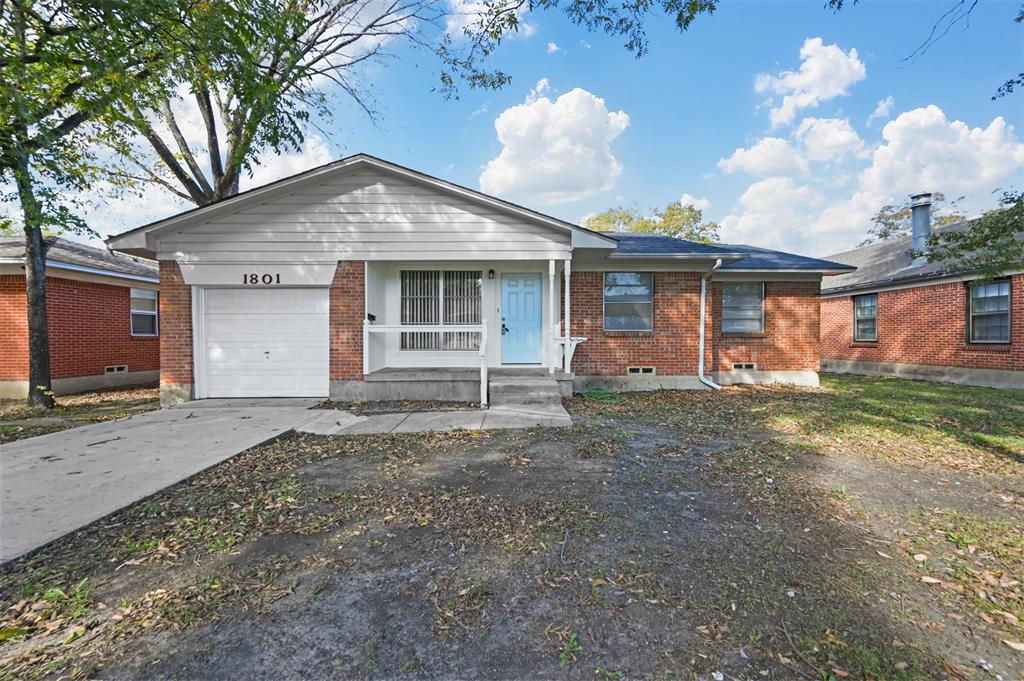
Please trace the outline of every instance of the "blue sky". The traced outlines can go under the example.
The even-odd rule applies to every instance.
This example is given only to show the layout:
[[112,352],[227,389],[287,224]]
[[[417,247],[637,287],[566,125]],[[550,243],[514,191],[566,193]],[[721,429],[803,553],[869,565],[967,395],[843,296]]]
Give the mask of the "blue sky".
[[[971,214],[996,204],[992,189],[1024,186],[1024,92],[992,102],[991,95],[1024,61],[1024,27],[1012,22],[1020,2],[980,2],[966,27],[958,26],[915,60],[905,61],[952,2],[861,2],[836,14],[813,2],[724,2],[714,15],[699,17],[688,32],[679,34],[667,19],[649,24],[650,52],[639,60],[624,50],[619,39],[585,32],[549,10],[522,17],[529,29],[501,44],[492,62],[513,75],[512,84],[497,92],[462,90],[458,100],[445,100],[435,91],[437,65],[426,54],[395,45],[393,57],[361,74],[380,115],[375,123],[342,98],[322,133],[312,133],[305,150],[286,158],[269,158],[250,185],[352,153],[365,152],[474,188],[479,188],[571,221],[618,204],[660,206],[687,195],[723,226],[723,239],[822,255],[850,247],[862,239],[875,209],[912,191],[940,191],[951,197],[965,195],[962,207]],[[100,231],[110,234],[176,210],[168,197],[149,197],[141,202],[116,201],[87,216]],[[878,105],[890,98],[890,105],[869,120]]]

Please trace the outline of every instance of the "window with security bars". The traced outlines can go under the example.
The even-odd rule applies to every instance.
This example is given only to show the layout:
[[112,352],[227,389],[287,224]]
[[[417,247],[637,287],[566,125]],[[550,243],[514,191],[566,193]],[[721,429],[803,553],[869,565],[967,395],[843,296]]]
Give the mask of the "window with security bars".
[[[482,319],[482,307],[481,294],[482,284],[480,271],[401,271],[401,324],[407,325],[459,326],[480,324]],[[476,332],[401,332],[401,350],[456,351],[475,351],[479,349],[480,334]]]
[[1000,280],[981,284],[973,284],[969,286],[969,341],[973,343],[1006,343],[1010,341],[1010,280]]
[[877,341],[877,294],[854,296],[854,341]]

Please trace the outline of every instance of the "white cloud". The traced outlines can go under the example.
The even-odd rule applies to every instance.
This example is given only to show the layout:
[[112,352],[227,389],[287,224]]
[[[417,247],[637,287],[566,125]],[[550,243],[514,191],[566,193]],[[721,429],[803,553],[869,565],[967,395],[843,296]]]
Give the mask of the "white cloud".
[[279,179],[293,175],[330,162],[335,159],[328,144],[320,135],[312,134],[306,136],[303,146],[300,150],[282,154],[276,154],[269,149],[258,157],[259,165],[254,164],[252,178],[244,173],[240,185],[242,190],[263,185]]
[[685,206],[688,205],[702,211],[709,209],[712,203],[706,198],[697,198],[685,192],[679,200],[680,204]]
[[720,159],[716,165],[727,173],[745,172],[758,176],[767,177],[807,171],[807,164],[798,151],[785,139],[778,137],[765,137],[749,148],[737,148],[731,157]]
[[807,38],[800,51],[801,65],[798,71],[783,71],[774,76],[766,73],[759,74],[755,81],[755,91],[759,93],[772,93],[783,97],[781,105],[770,110],[770,119],[773,129],[792,122],[801,109],[817,107],[822,102],[848,93],[851,86],[866,77],[866,67],[860,60],[856,49],[845,52],[836,45],[825,45],[820,37]]
[[883,128],[883,142],[869,153],[848,122],[836,119],[805,119],[794,133],[810,162],[828,162],[844,156],[860,162],[840,174],[849,174],[860,168],[851,178],[852,186],[844,193],[831,180],[837,172],[809,172],[807,184],[799,184],[792,176],[780,176],[754,182],[738,200],[731,214],[722,221],[724,240],[746,240],[768,246],[823,256],[853,247],[863,239],[873,216],[883,205],[903,200],[910,194],[923,191],[940,191],[949,196],[967,195],[960,207],[972,215],[992,207],[991,191],[1003,182],[1024,180],[1024,147],[1005,120],[997,116],[985,127],[970,127],[962,121],[950,121],[941,109],[934,105],[902,113]]
[[[486,17],[490,4],[484,0],[448,0],[448,9],[446,25],[446,33],[453,38],[457,39],[465,36],[467,30],[472,31],[479,29],[481,21]],[[518,25],[518,31],[510,31],[505,37],[516,37],[531,38],[536,32],[536,25],[525,20],[528,10],[517,11]]]
[[874,150],[871,165],[860,175],[861,185],[865,191],[898,195],[922,191],[940,191],[948,194],[976,191],[990,191],[1011,174],[1024,168],[1024,145],[1018,141],[1012,127],[1001,117],[997,117],[985,128],[971,128],[963,121],[950,121],[939,107],[932,105],[902,113],[883,128],[884,143]]
[[549,42],[546,49],[548,54],[554,54],[561,51],[565,51],[557,43],[553,42]]
[[889,119],[894,105],[894,97],[890,95],[882,100],[880,100],[873,111],[867,119],[867,125],[870,126],[875,119]]
[[754,182],[739,198],[733,212],[720,222],[722,229],[722,241],[726,243],[743,243],[779,249],[799,249],[803,232],[809,228],[813,222],[815,212],[825,204],[825,197],[810,186],[797,184],[790,177],[773,177]]
[[499,155],[486,164],[480,177],[480,187],[484,192],[544,203],[569,202],[594,196],[612,190],[623,168],[613,154],[610,145],[629,125],[629,117],[624,111],[610,112],[602,99],[580,88],[573,89],[553,101],[543,94],[549,87],[547,79],[541,79],[522,104],[508,108],[495,120],[495,129],[503,148]]
[[864,147],[864,142],[852,127],[848,120],[833,118],[824,119],[814,118],[805,118],[800,124],[793,135],[802,144],[806,158],[812,161],[831,161],[853,153],[859,153]]

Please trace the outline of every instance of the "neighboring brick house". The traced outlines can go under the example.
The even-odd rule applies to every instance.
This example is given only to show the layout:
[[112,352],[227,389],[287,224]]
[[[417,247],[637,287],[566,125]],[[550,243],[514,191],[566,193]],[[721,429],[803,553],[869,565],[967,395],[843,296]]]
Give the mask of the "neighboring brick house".
[[[832,260],[858,267],[854,272],[826,279],[822,286],[822,367],[824,371],[882,376],[895,376],[983,386],[1024,388],[1024,272],[1008,272],[992,281],[980,281],[976,272],[965,271],[954,262],[928,263],[924,258],[913,259],[912,251],[923,252],[930,230],[930,195],[913,196],[915,234],[911,237],[885,241],[828,257]],[[963,229],[967,224],[959,223],[943,229]]]
[[701,244],[654,235],[595,233],[563,221],[366,155],[357,155],[108,239],[112,249],[161,261],[161,386],[164,403],[204,397],[303,396],[348,399],[447,399],[488,402],[496,381],[525,380],[556,382],[563,393],[597,386],[620,389],[716,387],[720,384],[780,381],[817,386],[819,322],[818,290],[823,274],[849,271],[845,265],[746,246]]
[[[159,368],[158,271],[156,262],[109,251],[58,238],[50,238],[47,254],[47,301],[52,387],[57,395],[107,387],[156,383]],[[22,398],[27,396],[29,367],[27,303],[24,272],[24,237],[0,237],[0,355],[0,398]]]

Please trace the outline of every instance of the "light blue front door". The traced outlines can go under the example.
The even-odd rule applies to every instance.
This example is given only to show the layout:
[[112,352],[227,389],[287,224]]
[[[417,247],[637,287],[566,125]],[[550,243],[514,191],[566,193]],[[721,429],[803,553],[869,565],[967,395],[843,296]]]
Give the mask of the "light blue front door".
[[542,311],[542,281],[540,273],[524,273],[522,274],[503,274],[501,282],[502,344],[502,364],[537,364],[541,363]]

